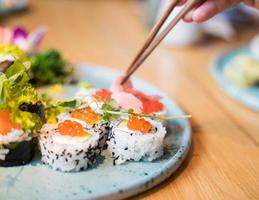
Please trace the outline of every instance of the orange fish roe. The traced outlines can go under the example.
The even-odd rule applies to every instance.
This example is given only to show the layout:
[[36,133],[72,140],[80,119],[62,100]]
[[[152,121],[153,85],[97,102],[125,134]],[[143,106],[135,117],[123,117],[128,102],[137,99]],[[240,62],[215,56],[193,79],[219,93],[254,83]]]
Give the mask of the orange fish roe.
[[151,123],[150,123],[147,121],[145,119],[134,116],[129,116],[129,121],[128,119],[127,127],[131,130],[136,131],[140,131],[140,132],[145,134],[149,133],[152,127]]
[[12,121],[11,118],[10,112],[6,109],[4,109],[0,111],[0,134],[5,135],[7,135],[13,128],[16,129],[21,129],[21,126],[18,124]]
[[142,101],[143,105],[143,110],[141,111],[145,114],[150,114],[155,112],[159,112],[163,110],[164,106],[159,100],[154,100],[156,99],[152,100]]
[[101,89],[101,90],[96,91],[96,93],[92,96],[98,100],[102,100],[102,101],[106,102],[111,100],[111,96],[112,94],[109,90],[105,89]]
[[125,91],[130,93],[137,97],[141,102],[142,102],[143,106],[142,112],[145,114],[150,114],[155,112],[159,112],[163,110],[164,109],[164,105],[157,99],[153,97],[148,96],[141,92],[133,89],[126,89]]
[[59,123],[58,128],[58,129],[60,133],[60,134],[70,136],[77,136],[81,137],[86,135],[87,134],[84,130],[83,126],[80,123],[68,120],[64,120],[66,121]]
[[93,125],[97,123],[101,120],[101,117],[93,111],[90,107],[85,107],[87,108],[78,109],[72,112],[70,116],[77,119],[81,120],[92,126]]

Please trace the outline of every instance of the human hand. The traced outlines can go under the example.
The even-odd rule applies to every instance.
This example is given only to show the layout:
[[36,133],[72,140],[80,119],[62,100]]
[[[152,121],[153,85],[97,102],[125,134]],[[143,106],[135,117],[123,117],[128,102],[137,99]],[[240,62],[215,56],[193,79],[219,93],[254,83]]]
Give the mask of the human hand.
[[[196,6],[185,15],[184,20],[187,22],[202,22],[207,20],[219,13],[227,9],[237,5],[240,3],[244,3],[251,6],[259,8],[259,0],[205,0],[197,0],[197,2]],[[180,0],[179,5],[181,5],[185,4],[187,0]]]

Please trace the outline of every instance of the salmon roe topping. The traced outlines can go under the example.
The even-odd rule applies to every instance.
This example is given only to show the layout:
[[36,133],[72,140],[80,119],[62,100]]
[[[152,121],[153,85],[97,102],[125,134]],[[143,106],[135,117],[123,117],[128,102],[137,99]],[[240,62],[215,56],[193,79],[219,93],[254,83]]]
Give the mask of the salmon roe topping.
[[16,129],[21,129],[21,126],[20,125],[16,123],[11,120],[11,116],[10,112],[6,109],[4,109],[0,111],[0,134],[5,135],[7,135],[13,128]]
[[70,116],[77,119],[81,120],[92,126],[93,125],[97,123],[101,120],[101,117],[93,111],[90,107],[85,107],[87,108],[78,109],[72,112]]
[[142,112],[145,114],[151,114],[155,112],[159,112],[163,110],[164,108],[163,102],[162,104],[159,100],[160,99],[158,99],[148,96],[141,92],[133,89],[126,89],[126,92],[128,92],[132,94],[138,98],[142,103],[143,107]]
[[160,100],[155,100],[155,99],[153,100],[148,100],[146,101],[142,100],[143,106],[143,110],[142,110],[144,114],[150,114],[155,112],[159,112],[163,110],[164,106],[161,102],[158,101]]
[[85,133],[83,126],[80,123],[68,120],[64,120],[66,121],[59,123],[58,128],[59,131],[61,135],[73,136],[77,136],[81,137],[86,135],[86,131]]
[[105,89],[101,89],[101,90],[96,91],[94,95],[93,95],[96,100],[98,100],[106,102],[111,100],[111,96],[112,94],[109,90]]
[[145,134],[149,133],[152,128],[152,124],[145,120],[145,119],[134,116],[129,116],[129,121],[128,119],[127,127],[131,130],[136,131],[140,131],[140,132]]

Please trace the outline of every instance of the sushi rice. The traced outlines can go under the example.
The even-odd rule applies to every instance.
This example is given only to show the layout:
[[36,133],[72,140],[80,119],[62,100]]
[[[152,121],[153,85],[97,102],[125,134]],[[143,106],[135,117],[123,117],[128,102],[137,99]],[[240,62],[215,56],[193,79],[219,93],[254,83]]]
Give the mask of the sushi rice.
[[163,144],[164,138],[166,134],[166,130],[163,126],[161,122],[155,121],[154,120],[145,118],[145,120],[149,122],[152,126],[152,130],[147,134],[143,134],[143,133],[130,130],[127,126],[127,122],[123,119],[117,122],[117,124],[112,127],[111,133],[108,142],[108,149],[113,159],[113,164],[116,165],[122,164],[128,161],[141,161],[139,160],[150,161],[155,160],[163,155]]
[[[32,138],[26,133],[22,130],[21,129],[17,129],[13,128],[8,134],[4,135],[0,134],[0,146],[7,145],[14,143],[20,142],[19,143],[26,141],[30,141]],[[0,148],[0,161],[5,161],[6,159],[6,158],[10,152],[10,149],[4,148]]]
[[100,134],[95,132],[91,132],[91,130],[86,130],[92,135],[89,137],[81,137],[61,135],[58,130],[58,124],[45,124],[41,130],[41,134],[39,140],[40,148],[42,156],[42,161],[46,164],[50,165],[54,170],[59,170],[65,172],[76,172],[84,170],[93,165],[96,161],[97,156],[101,153],[102,148],[99,146]]
[[0,145],[3,144],[5,145],[8,144],[15,142],[17,142],[28,141],[32,139],[31,137],[21,129],[17,129],[13,128],[7,135],[4,135],[0,134]]
[[[53,125],[54,124],[47,124],[42,127],[39,141],[41,153],[42,153],[42,161],[50,166],[54,169],[66,172],[76,172],[84,170],[91,166],[95,163],[96,159],[101,153],[103,149],[107,148],[106,142],[108,138],[109,128],[109,123],[105,121],[100,120],[99,122],[92,125],[87,124],[86,122],[80,119],[71,116],[71,114],[74,111],[66,113],[62,113],[58,118],[58,123]],[[69,121],[78,123],[83,127],[85,131],[91,135],[90,137],[69,136],[60,134],[58,127],[59,124],[66,121]],[[82,108],[77,109],[84,109],[84,107],[80,107]]]

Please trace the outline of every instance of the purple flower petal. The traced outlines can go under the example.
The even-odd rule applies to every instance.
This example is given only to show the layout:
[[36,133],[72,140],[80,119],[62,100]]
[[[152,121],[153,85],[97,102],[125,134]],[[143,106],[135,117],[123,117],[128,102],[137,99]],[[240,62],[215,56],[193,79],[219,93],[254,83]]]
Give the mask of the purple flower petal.
[[14,42],[18,39],[24,38],[23,39],[27,38],[28,34],[25,28],[21,27],[16,27],[13,32],[13,42],[16,43]]
[[39,46],[45,35],[47,31],[47,28],[45,27],[39,27],[39,28],[34,31],[35,32],[30,33],[27,39],[28,45],[28,53],[33,53],[37,52]]

